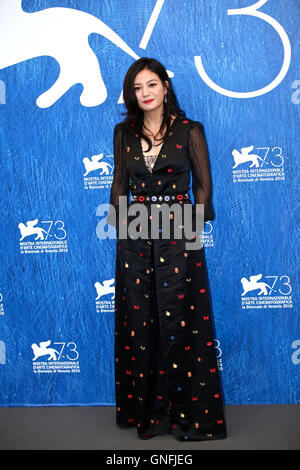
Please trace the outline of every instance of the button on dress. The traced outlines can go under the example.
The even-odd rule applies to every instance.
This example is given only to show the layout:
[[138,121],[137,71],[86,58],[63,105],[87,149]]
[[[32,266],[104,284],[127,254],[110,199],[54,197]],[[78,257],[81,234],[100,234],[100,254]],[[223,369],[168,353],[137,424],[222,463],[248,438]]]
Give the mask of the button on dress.
[[[175,237],[176,218],[168,216],[170,224],[170,236],[166,238],[151,236],[151,204],[191,204],[195,218],[195,203],[204,204],[204,221],[211,220],[215,217],[211,202],[211,182],[209,161],[202,123],[177,115],[166,136],[151,172],[147,167],[139,137],[119,122],[114,129],[114,176],[111,188],[110,203],[117,216],[115,221],[111,210],[107,218],[109,224],[116,226],[117,234],[115,273],[115,335],[114,339],[116,423],[121,427],[136,426],[138,437],[147,439],[160,434],[172,433],[179,441],[225,439],[226,431],[219,374],[214,344],[213,322],[206,269],[204,247],[194,250],[186,249],[186,238],[183,232],[182,238]],[[148,237],[120,237],[121,225],[127,227],[139,214],[125,218],[118,224],[119,208],[119,196],[127,196],[129,211],[137,202],[147,208]],[[182,199],[181,195],[188,194],[193,190],[194,206],[189,197]],[[138,198],[129,202],[129,193]],[[159,231],[162,227],[162,218],[159,217]],[[192,189],[189,183],[192,173]],[[183,230],[184,225],[179,225],[179,230]]]

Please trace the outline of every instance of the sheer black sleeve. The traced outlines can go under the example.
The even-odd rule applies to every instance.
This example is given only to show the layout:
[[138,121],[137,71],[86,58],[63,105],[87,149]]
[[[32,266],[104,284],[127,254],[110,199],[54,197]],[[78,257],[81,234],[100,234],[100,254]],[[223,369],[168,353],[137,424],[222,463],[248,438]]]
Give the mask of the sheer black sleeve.
[[210,171],[210,167],[205,136],[204,137],[203,127],[200,122],[194,121],[191,125],[188,144],[190,158],[192,163],[192,188],[195,204],[204,204],[204,221],[213,220],[215,216],[211,201],[212,187],[212,183]]
[[116,218],[115,220],[114,216],[113,211],[111,206],[109,213],[107,217],[107,221],[109,224],[118,228],[119,206],[119,196],[127,196],[127,206],[128,204],[128,198],[129,176],[125,163],[125,148],[123,138],[122,124],[117,124],[114,129],[113,143],[114,153],[114,174],[112,183],[111,187],[110,198],[110,204],[115,208]]

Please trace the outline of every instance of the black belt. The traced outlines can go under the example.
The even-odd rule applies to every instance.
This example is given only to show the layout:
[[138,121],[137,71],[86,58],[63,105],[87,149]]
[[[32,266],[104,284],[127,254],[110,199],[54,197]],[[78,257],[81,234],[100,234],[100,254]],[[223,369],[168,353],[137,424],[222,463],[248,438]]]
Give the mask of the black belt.
[[177,194],[169,194],[163,195],[159,194],[150,196],[136,195],[132,195],[132,202],[151,202],[176,201],[181,201],[187,199],[189,199],[189,194],[187,193],[179,193]]

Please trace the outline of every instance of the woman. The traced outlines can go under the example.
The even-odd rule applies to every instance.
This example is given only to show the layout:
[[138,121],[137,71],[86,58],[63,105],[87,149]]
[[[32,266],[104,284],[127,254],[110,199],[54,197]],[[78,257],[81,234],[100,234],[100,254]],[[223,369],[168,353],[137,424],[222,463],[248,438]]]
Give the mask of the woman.
[[[160,434],[173,433],[178,440],[204,440],[226,438],[226,432],[217,364],[214,346],[213,329],[203,247],[187,250],[186,245],[187,238],[184,233],[181,238],[175,236],[176,220],[173,213],[168,213],[171,234],[166,238],[151,237],[152,206],[171,205],[176,203],[182,208],[188,203],[193,209],[193,223],[196,208],[204,209],[204,221],[215,218],[211,203],[211,187],[210,170],[205,140],[200,122],[189,120],[179,107],[173,88],[165,68],[155,59],[141,58],[131,65],[124,79],[123,96],[127,110],[125,120],[114,128],[114,177],[111,189],[109,223],[117,227],[117,244],[115,274],[115,370],[116,416],[117,424],[122,427],[135,426],[139,437],[144,440]],[[131,219],[122,213],[121,226],[118,222],[120,195],[129,200],[129,191],[132,198],[130,210],[137,202],[147,209],[147,222],[138,223],[139,230],[149,228],[148,237],[119,236]],[[195,203],[193,207],[188,195],[191,172],[193,177],[192,187]],[[163,222],[159,218],[159,232]],[[114,221],[114,209],[118,217]],[[185,227],[179,224],[179,230]]]

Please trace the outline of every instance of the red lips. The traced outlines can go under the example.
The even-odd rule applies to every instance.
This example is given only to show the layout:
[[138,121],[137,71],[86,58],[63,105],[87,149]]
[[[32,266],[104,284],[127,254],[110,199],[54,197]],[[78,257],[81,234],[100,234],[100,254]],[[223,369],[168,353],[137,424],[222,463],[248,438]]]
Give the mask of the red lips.
[[152,99],[148,100],[146,100],[142,103],[148,104],[152,102],[154,100]]

